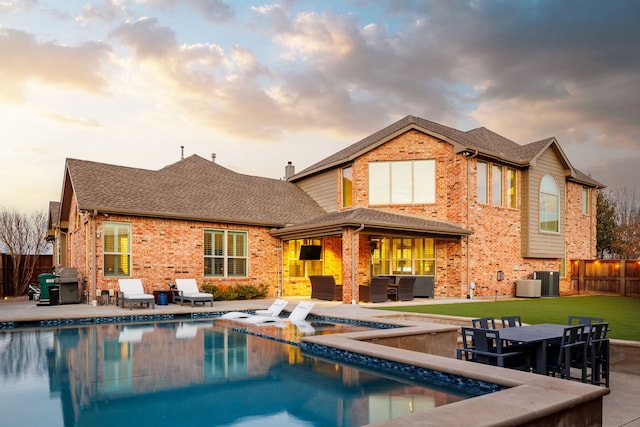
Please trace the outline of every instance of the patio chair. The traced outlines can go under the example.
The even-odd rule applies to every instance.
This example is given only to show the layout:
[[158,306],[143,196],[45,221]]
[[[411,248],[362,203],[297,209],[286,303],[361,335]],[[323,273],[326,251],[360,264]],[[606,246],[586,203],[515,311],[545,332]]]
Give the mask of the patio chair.
[[155,301],[153,295],[145,293],[142,284],[141,279],[118,279],[119,287],[119,298],[122,308],[124,308],[126,302],[129,301],[129,309],[131,310],[134,303],[142,304],[145,302],[148,308],[150,303],[152,308],[155,308]]
[[332,301],[335,300],[342,300],[342,285],[335,284],[335,278],[331,275],[313,275],[309,277],[311,284],[311,299],[319,299]]
[[185,301],[189,301],[192,308],[196,302],[202,302],[204,306],[208,301],[213,307],[213,295],[210,293],[202,293],[199,289],[195,279],[176,279],[177,293],[176,299],[179,300],[181,305],[183,305]]
[[609,359],[610,353],[609,340],[607,337],[608,327],[608,323],[592,323],[589,332],[589,338],[587,344],[587,369],[591,371],[587,373],[587,378],[593,385],[604,385],[609,388]]
[[283,321],[298,322],[304,321],[310,312],[314,305],[314,302],[310,301],[300,301],[287,318],[274,317],[268,316],[255,315],[245,319],[238,319],[239,321],[250,324],[259,325],[278,323],[282,324]]
[[508,368],[529,371],[530,367],[530,353],[524,349],[518,350],[514,350],[503,346],[499,334],[499,330],[492,329],[474,328],[462,327],[463,344],[463,348],[457,349],[457,358],[475,362]]
[[272,317],[278,317],[284,308],[288,305],[288,301],[281,299],[276,299],[267,310],[255,310],[255,314],[244,312],[229,312],[222,315],[221,318],[230,320],[245,319],[257,315]]
[[472,319],[472,325],[474,328],[491,329],[496,329],[495,319],[492,317],[485,317],[483,318],[478,318]]
[[513,315],[515,316],[505,316],[501,317],[502,326],[503,328],[512,327],[518,327],[522,326],[521,316]]
[[604,318],[583,316],[570,315],[568,316],[567,325],[570,326],[580,324],[584,325],[588,327],[593,323],[602,323]]
[[416,277],[410,276],[401,276],[398,282],[397,293],[397,300],[402,301],[410,301],[414,299],[414,294]]
[[[566,379],[579,379],[583,382],[586,382],[586,366],[587,344],[584,324],[580,324],[575,326],[568,326],[564,328],[563,334],[561,340],[560,345],[550,345],[547,351],[547,373],[553,376]],[[572,367],[577,368],[582,372],[580,378],[572,377],[571,370]]]
[[387,288],[389,283],[389,279],[385,277],[373,277],[368,285],[360,285],[359,288],[360,301],[367,302],[378,303],[387,301]]

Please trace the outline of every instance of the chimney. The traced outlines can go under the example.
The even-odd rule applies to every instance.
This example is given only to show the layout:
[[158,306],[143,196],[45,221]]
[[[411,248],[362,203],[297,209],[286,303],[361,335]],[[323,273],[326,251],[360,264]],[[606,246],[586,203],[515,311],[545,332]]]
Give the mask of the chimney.
[[295,173],[295,167],[293,166],[291,161],[288,161],[287,165],[285,168],[285,180],[287,180],[292,177]]
[[215,163],[216,157],[216,153],[211,153],[211,158],[213,163]]

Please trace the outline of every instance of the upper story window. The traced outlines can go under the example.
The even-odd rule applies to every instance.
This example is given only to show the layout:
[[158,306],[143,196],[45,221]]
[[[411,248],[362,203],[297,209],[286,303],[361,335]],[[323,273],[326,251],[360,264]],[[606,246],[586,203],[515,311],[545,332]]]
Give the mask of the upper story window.
[[554,178],[550,175],[546,175],[541,179],[540,190],[539,225],[540,231],[553,232],[559,232],[559,200],[560,202],[558,186]]
[[377,162],[369,162],[369,204],[380,204],[418,204],[435,203],[435,160],[414,160],[412,161]]
[[491,180],[492,184],[492,204],[496,206],[503,206],[503,187],[502,166],[494,164],[492,166]]
[[488,163],[479,161],[477,163],[477,201],[480,203],[488,203]]
[[216,277],[247,277],[248,252],[247,233],[242,231],[220,230],[205,230],[204,235],[204,275]]
[[103,225],[103,246],[104,276],[130,276],[131,239],[131,225],[123,223],[111,223],[105,222]]
[[589,192],[588,188],[584,187],[582,189],[582,214],[587,215],[589,214],[590,210],[590,203]]
[[342,169],[342,198],[343,204],[342,202],[343,207],[351,207],[353,202],[352,199],[352,187],[353,181],[352,172],[352,168],[353,167],[349,166]]
[[488,204],[490,200],[493,206],[504,206],[514,209],[517,207],[516,191],[517,185],[517,170],[497,164],[492,164],[482,161],[477,161],[477,179],[476,198],[479,203]]
[[517,206],[516,190],[517,174],[516,170],[512,168],[507,168],[506,173],[506,185],[507,195],[506,193],[507,201],[507,207],[510,208],[515,209]]

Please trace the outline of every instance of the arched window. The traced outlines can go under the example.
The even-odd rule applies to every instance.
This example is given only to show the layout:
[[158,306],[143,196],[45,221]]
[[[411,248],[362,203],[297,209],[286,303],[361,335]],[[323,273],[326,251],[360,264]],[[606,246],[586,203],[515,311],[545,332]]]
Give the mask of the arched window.
[[541,179],[540,190],[539,225],[540,231],[553,232],[559,232],[559,193],[558,186],[554,178],[550,175],[546,175]]

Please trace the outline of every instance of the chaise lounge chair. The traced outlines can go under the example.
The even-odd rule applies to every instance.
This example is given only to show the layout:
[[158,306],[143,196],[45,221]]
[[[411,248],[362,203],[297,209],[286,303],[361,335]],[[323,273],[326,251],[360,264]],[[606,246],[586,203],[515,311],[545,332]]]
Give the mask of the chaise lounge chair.
[[[255,310],[255,315],[266,316],[275,318],[279,316],[282,311],[288,304],[287,300],[280,299],[276,299],[267,310]],[[245,319],[254,316],[252,314],[244,312],[239,312],[228,312],[221,316],[221,318],[230,320],[234,320]]]
[[291,322],[300,322],[304,321],[310,312],[314,305],[314,302],[310,301],[300,301],[287,318],[274,317],[257,315],[242,319],[238,319],[239,321],[250,324],[257,325],[280,323],[283,321],[287,320]]
[[126,301],[129,301],[129,309],[131,310],[134,303],[146,303],[147,307],[151,304],[151,308],[155,308],[155,301],[153,295],[145,293],[142,284],[141,279],[118,279],[120,292],[119,298],[123,309]]
[[185,301],[191,301],[191,307],[194,307],[195,302],[202,302],[204,306],[207,301],[213,306],[213,295],[210,293],[206,293],[200,292],[195,279],[176,279],[176,284],[178,291],[177,299],[182,306]]

